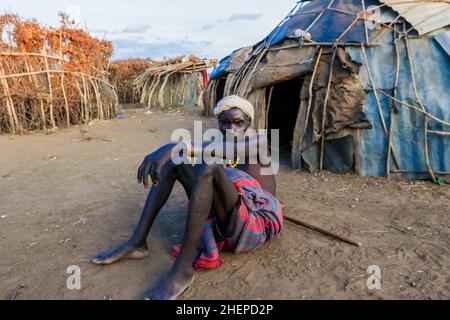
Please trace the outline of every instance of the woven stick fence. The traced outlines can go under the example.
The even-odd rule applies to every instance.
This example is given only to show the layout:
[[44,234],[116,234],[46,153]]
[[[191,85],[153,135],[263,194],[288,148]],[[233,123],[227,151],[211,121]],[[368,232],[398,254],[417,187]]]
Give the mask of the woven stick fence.
[[156,62],[149,59],[129,58],[131,59],[119,60],[113,61],[110,65],[109,72],[110,70],[110,74],[109,78],[116,88],[120,103],[135,103],[140,101],[140,97],[134,89],[134,82],[138,76],[139,76],[149,68],[156,64]]
[[115,88],[106,79],[107,66],[112,52],[112,46],[109,42],[96,39],[84,31],[77,29],[61,13],[61,28],[55,29],[41,27],[34,21],[24,21],[13,15],[0,16],[0,30],[3,36],[0,41],[0,132],[22,134],[30,131],[51,129],[89,122],[94,119],[104,120],[114,117],[118,101]]

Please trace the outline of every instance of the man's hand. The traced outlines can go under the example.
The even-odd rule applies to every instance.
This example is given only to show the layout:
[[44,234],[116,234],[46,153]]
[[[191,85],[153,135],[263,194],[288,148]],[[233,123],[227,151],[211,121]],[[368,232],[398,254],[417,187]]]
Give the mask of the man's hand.
[[137,179],[139,183],[143,183],[146,189],[150,188],[149,187],[148,177],[150,174],[153,185],[157,185],[159,181],[162,167],[171,159],[172,148],[176,145],[170,143],[161,147],[155,151],[146,156],[141,164],[138,169],[137,175]]

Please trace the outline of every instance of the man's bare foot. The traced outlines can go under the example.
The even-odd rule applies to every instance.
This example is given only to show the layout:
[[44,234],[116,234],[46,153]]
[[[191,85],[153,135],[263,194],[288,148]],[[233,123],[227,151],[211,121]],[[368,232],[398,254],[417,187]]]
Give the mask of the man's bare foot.
[[125,242],[110,252],[105,252],[101,253],[91,260],[95,264],[104,265],[108,265],[113,263],[122,259],[143,259],[149,255],[147,245],[140,246],[136,246],[128,242]]
[[185,274],[181,272],[175,272],[171,271],[162,278],[156,287],[151,290],[145,294],[144,299],[147,300],[174,300],[181,294],[193,283],[194,279],[194,272]]

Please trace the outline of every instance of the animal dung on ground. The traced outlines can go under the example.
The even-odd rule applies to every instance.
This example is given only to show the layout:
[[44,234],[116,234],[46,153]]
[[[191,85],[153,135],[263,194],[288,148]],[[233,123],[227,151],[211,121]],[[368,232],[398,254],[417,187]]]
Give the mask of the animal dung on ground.
[[44,159],[47,160],[56,160],[57,158],[57,156],[55,155],[48,154],[46,158]]

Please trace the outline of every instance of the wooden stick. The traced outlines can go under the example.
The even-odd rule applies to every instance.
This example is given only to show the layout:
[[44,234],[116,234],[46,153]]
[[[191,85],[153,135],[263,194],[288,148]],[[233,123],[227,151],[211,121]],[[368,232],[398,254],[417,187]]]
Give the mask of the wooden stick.
[[445,120],[440,119],[433,115],[410,104],[404,102],[384,92],[383,90],[375,88],[375,90],[389,98],[394,101],[398,103],[398,105],[401,105],[412,109],[423,114],[428,116],[430,118],[446,126],[450,126],[450,122],[446,122]]
[[[306,32],[308,32],[322,16],[324,14],[325,10],[324,8],[320,13],[310,25],[309,25],[305,31]],[[334,1],[335,0],[331,0],[328,5],[327,8],[327,9],[330,8]]]
[[91,80],[93,79],[88,79],[91,85],[94,92],[95,104],[96,102],[97,110],[97,119],[102,120],[104,120],[104,115],[102,106],[99,95],[99,91],[94,81]]
[[68,60],[64,60],[59,57],[55,56],[45,55],[38,53],[20,52],[0,52],[0,56],[9,56],[24,57],[28,56],[35,57],[42,57],[46,56],[48,59],[52,59],[56,60],[68,62],[66,61]]
[[275,86],[276,85],[271,85],[270,88],[269,95],[266,108],[265,125],[265,129],[269,130],[268,126],[268,122],[269,116],[270,106],[272,99],[273,90]]
[[333,53],[330,65],[329,77],[325,96],[324,101],[322,116],[322,125],[321,129],[322,129],[321,135],[322,133],[321,142],[321,150],[320,155],[319,170],[321,171],[323,170],[324,160],[324,155],[325,143],[326,135],[325,128],[327,112],[327,104],[328,102],[331,85],[332,80],[334,63],[336,55],[337,49],[337,47],[335,47]]
[[[7,85],[5,85],[6,79],[1,79],[4,92],[5,101],[7,112],[8,112],[9,126],[10,131],[14,134],[16,131],[14,118],[13,120],[13,109],[11,109],[9,98],[9,94],[7,89]],[[3,69],[0,69],[0,76],[4,74],[4,73]]]
[[363,10],[363,14],[364,24],[365,34],[366,44],[369,45],[368,27],[367,26],[367,18],[365,2],[364,0],[361,0]]
[[[394,114],[393,110],[396,109],[396,105],[393,101],[390,110],[390,122],[388,132],[388,145],[391,146],[392,144],[392,149],[388,146],[388,150],[386,162],[386,170],[387,178],[390,179],[390,174],[391,150],[393,149],[392,136],[392,131],[394,120]],[[394,86],[394,97],[397,97],[398,86],[400,66],[400,55],[398,45],[397,36],[395,32],[392,33],[394,38],[393,42],[396,55],[396,72]]]
[[322,55],[322,51],[323,47],[321,46],[318,53],[316,63],[315,63],[308,90],[309,97],[308,98],[308,102],[304,127],[301,133],[300,139],[299,144],[300,142],[300,149],[301,149],[303,141],[304,138],[307,131],[307,127],[308,127],[311,108],[312,104],[313,96],[313,85],[314,83],[317,70]]
[[[64,77],[64,73],[63,71],[60,75],[61,87],[64,99],[65,104],[66,116],[66,124],[69,129],[70,126],[70,114],[68,101],[66,92],[65,88]],[[63,59],[62,40],[62,27],[60,27],[59,38],[59,46],[61,62],[61,70],[63,70],[64,66]]]
[[341,34],[336,40],[336,42],[339,42],[343,37],[354,25],[354,24],[358,22],[359,18],[359,14],[358,14],[351,24],[348,26],[346,30],[345,29],[343,33],[341,33]]
[[78,90],[80,98],[80,112],[81,119],[86,125],[85,118],[85,114],[84,116],[85,111],[84,98],[84,96],[81,89],[80,85],[77,80],[78,79],[74,79],[74,81]]
[[325,230],[319,227],[314,226],[296,219],[292,218],[288,216],[284,215],[283,218],[286,220],[296,224],[307,228],[331,237],[346,243],[359,247],[363,246],[360,242],[349,239],[336,234],[330,231]]
[[158,101],[161,109],[165,107],[164,102],[164,89],[167,83],[172,75],[178,71],[173,71],[165,75],[165,78],[163,82],[158,93]]
[[[250,81],[254,75],[257,67],[258,67],[258,65],[262,59],[266,54],[267,53],[267,49],[264,49],[259,55],[253,67],[252,71],[248,73],[246,77],[244,77],[240,86],[243,90],[247,89],[250,82]],[[240,89],[239,87],[238,89]]]
[[90,75],[85,73],[76,71],[60,70],[54,70],[50,69],[48,70],[43,70],[39,71],[27,72],[12,74],[5,75],[0,76],[0,79],[15,78],[33,75],[52,73],[64,73],[76,75],[82,77],[87,77],[101,82],[113,89],[115,89],[114,86],[109,83],[103,79],[96,77]]
[[53,110],[54,110],[53,91],[52,85],[51,76],[50,72],[47,72],[50,70],[46,52],[46,40],[44,40],[43,51],[43,57],[45,65],[48,83],[49,95],[49,104],[50,120],[52,128],[56,128],[56,123]]
[[[407,57],[409,62],[412,81],[416,101],[420,106],[423,111],[426,111],[424,106],[421,101],[418,92],[415,79],[415,72],[412,55],[408,44],[408,38],[405,33],[404,39]],[[424,114],[424,155],[426,166],[428,170],[432,180],[433,181],[437,180],[434,173],[429,159],[428,148],[428,116]]]
[[148,108],[151,108],[152,106],[151,100],[153,96],[153,94],[159,83],[161,78],[161,75],[158,75],[155,82],[153,87],[148,95],[148,101],[147,99]]
[[[41,117],[42,119],[42,129],[46,130],[47,129],[46,124],[46,118],[44,108],[44,102],[42,97],[40,93],[39,92],[38,101],[39,99]],[[27,72],[31,72],[34,71],[33,67],[31,63],[28,63],[28,60],[26,56],[25,55],[24,60]],[[40,88],[40,86],[37,80],[36,74],[35,76],[33,73],[32,77],[30,74],[30,78],[32,78],[36,87],[36,88]]]
[[183,87],[182,92],[181,105],[184,105],[185,103],[186,96],[187,82],[188,78],[187,80],[187,75],[185,74],[183,74]]
[[441,135],[446,136],[450,136],[450,132],[444,131],[428,130],[428,133],[433,134]]
[[[387,139],[388,137],[388,130],[385,122],[384,115],[379,97],[377,93],[378,92],[374,81],[366,54],[364,44],[361,44],[361,52],[362,52],[366,68],[367,74],[371,83],[374,95],[378,108],[380,118],[386,137]],[[392,157],[396,164],[397,169],[398,168],[400,167],[399,162],[394,149],[392,145],[388,145],[388,148],[392,148]]]
[[21,284],[17,286],[14,291],[10,299],[11,300],[15,300],[17,296],[22,290],[22,289],[26,287],[25,286],[24,284]]
[[86,111],[85,109],[85,122],[86,124],[89,123],[90,118],[91,114],[91,107],[90,102],[88,89],[86,83],[85,77],[83,76],[82,75],[83,94]]
[[179,77],[175,76],[173,80],[173,87],[176,89],[171,90],[170,95],[170,102],[172,106],[176,105],[176,98],[179,87]]

